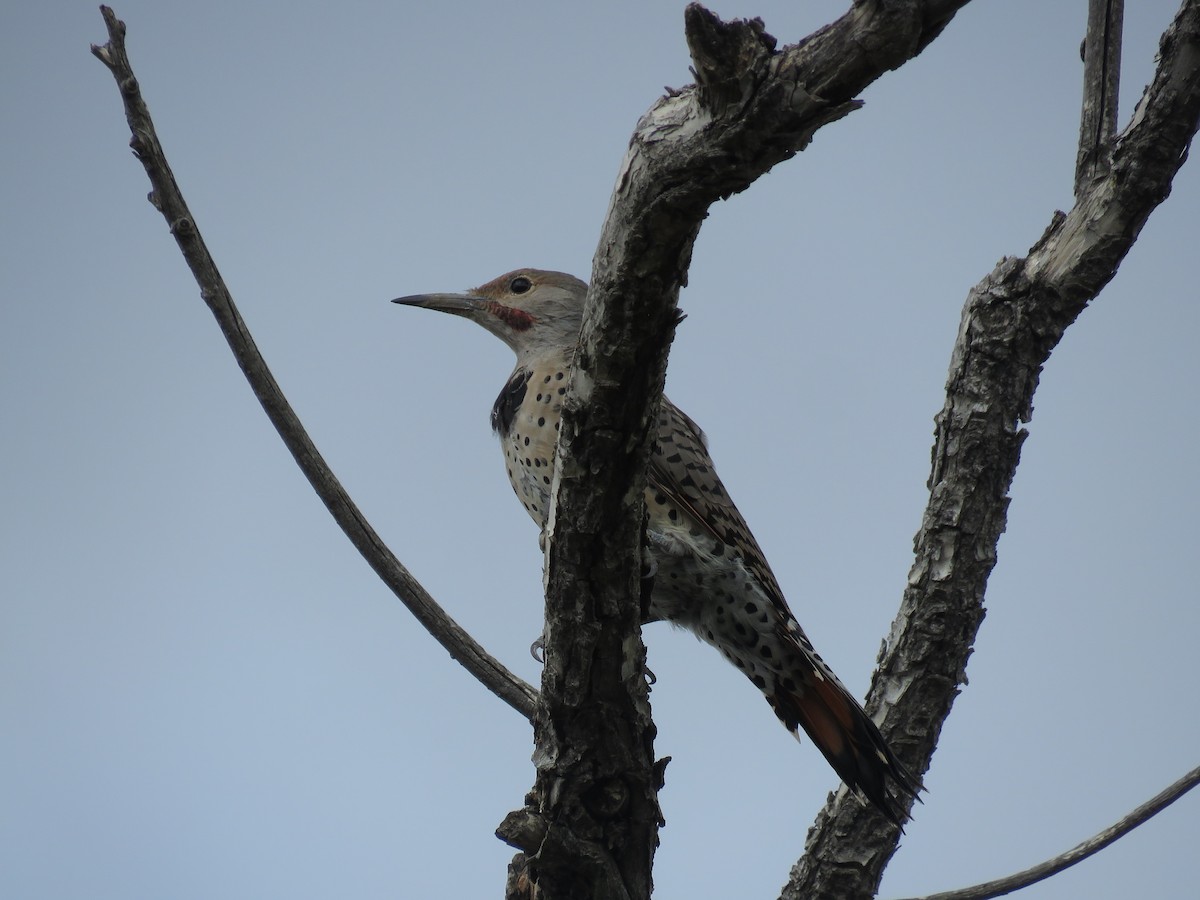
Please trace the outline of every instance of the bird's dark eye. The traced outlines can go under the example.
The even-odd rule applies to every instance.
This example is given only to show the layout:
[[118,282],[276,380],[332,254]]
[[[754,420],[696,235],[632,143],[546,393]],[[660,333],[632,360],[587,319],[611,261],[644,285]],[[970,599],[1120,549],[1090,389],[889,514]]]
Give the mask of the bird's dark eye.
[[515,294],[522,294],[528,292],[533,286],[532,282],[527,276],[517,276],[511,280],[509,287],[510,291]]

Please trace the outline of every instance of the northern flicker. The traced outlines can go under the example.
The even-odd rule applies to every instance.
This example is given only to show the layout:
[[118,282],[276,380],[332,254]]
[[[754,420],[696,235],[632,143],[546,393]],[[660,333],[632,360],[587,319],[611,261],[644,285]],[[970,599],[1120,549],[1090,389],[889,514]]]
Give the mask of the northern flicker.
[[[661,405],[645,500],[649,515],[648,540],[654,574],[648,621],[665,620],[689,630],[717,649],[762,691],[778,718],[796,735],[801,726],[845,783],[872,802],[894,824],[905,820],[903,797],[916,795],[920,785],[886,744],[875,724],[818,654],[793,615],[758,544],[716,474],[702,430],[664,396]],[[396,303],[442,311],[470,319],[504,341],[516,353],[517,364],[493,406],[490,423],[500,439],[510,484],[532,519],[544,530],[549,509],[552,472],[563,399],[581,325],[587,284],[567,274],[523,268],[501,276],[470,292],[425,294],[398,298]]]

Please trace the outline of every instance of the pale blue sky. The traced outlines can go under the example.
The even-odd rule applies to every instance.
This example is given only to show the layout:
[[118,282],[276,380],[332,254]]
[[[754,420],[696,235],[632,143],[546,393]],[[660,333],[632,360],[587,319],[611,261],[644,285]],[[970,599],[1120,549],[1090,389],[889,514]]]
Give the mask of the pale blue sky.
[[[491,832],[532,783],[529,727],[450,661],[363,564],[300,476],[246,386],[147,194],[111,76],[87,51],[105,35],[95,3],[64,1],[15,5],[6,16],[0,265],[0,447],[0,897],[26,899],[499,897],[510,851]],[[465,322],[390,306],[397,294],[467,288],[521,264],[587,274],[613,178],[634,122],[664,88],[689,81],[680,3],[192,3],[118,2],[134,64],[180,184],[262,350],[321,450],[385,539],[456,618],[524,678],[539,677],[526,649],[540,630],[540,556],[533,527],[511,495],[486,414],[512,363],[502,344]],[[698,242],[669,373],[669,394],[707,429],[718,466],[820,652],[860,695],[903,588],[924,500],[932,428],[965,293],[1004,255],[1023,254],[1072,195],[1084,3],[976,0],[919,59],[868,90],[864,109],[820,132],[811,148],[711,214]],[[925,799],[883,884],[885,898],[948,889],[1028,866],[1091,835],[1197,764],[1195,579],[1200,170],[1190,162],[1110,287],[1073,327],[1045,370],[967,686],[941,739]],[[748,682],[687,634],[648,628],[659,755],[670,755],[657,874],[658,897],[774,897],[835,777],[809,743],[795,745]],[[1190,796],[1133,836],[1023,897],[1194,897],[1200,799]],[[1174,3],[1129,3],[1121,123],[1149,78],[1156,43]],[[788,43],[839,15],[846,2],[737,2],[714,6],[722,16],[759,15]]]

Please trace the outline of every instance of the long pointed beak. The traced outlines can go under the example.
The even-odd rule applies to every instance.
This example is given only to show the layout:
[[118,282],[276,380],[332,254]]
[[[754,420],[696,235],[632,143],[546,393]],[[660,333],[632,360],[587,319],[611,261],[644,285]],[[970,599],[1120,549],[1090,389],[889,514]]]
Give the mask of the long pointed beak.
[[412,295],[394,299],[393,303],[436,310],[462,316],[469,316],[482,309],[487,301],[483,298],[469,294],[440,293]]

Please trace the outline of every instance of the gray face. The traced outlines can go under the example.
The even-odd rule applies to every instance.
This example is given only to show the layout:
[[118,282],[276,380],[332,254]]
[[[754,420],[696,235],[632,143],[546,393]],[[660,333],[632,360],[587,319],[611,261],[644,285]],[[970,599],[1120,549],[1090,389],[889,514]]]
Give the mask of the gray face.
[[437,310],[469,318],[500,338],[523,360],[540,357],[549,353],[569,351],[575,345],[581,325],[587,284],[567,274],[535,269],[519,269],[505,274],[471,291],[463,293],[438,293],[414,295],[397,299],[392,302]]

